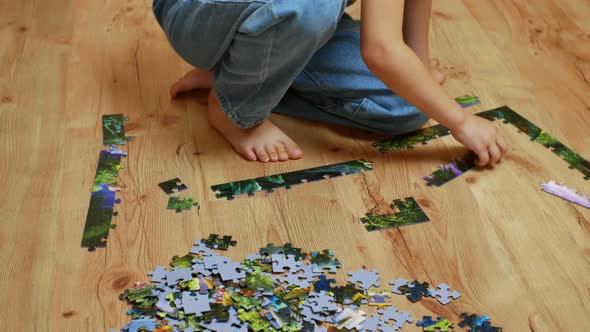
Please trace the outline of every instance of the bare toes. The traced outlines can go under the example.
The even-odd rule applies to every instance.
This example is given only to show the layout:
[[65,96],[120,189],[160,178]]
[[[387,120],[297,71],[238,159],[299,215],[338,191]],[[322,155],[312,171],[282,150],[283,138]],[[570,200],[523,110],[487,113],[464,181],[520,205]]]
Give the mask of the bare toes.
[[250,161],[256,161],[257,159],[257,157],[253,149],[251,148],[243,148],[245,149],[241,149],[239,152],[243,157]]
[[282,144],[277,144],[276,143],[275,148],[278,154],[278,157],[280,161],[286,161],[289,159],[289,155],[286,150],[285,146]]
[[270,160],[270,161],[275,162],[279,160],[279,155],[276,149],[273,145],[265,145],[265,149],[269,156]]
[[299,159],[303,156],[303,152],[301,148],[294,142],[290,140],[287,140],[283,142],[283,144],[290,159]]
[[258,147],[254,149],[255,152],[258,160],[265,163],[269,161],[269,157],[267,152],[266,151],[263,147]]

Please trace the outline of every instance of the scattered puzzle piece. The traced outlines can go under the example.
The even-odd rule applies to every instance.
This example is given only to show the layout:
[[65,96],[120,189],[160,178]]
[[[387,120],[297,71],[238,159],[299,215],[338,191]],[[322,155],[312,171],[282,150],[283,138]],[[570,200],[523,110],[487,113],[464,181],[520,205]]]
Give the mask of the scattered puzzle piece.
[[451,331],[455,324],[442,317],[438,317],[437,321],[432,320],[432,316],[424,316],[422,321],[418,321],[416,325],[423,327],[423,331],[429,331],[446,332]]
[[380,278],[377,270],[367,271],[369,270],[361,269],[356,272],[350,272],[347,274],[351,277],[347,280],[351,283],[356,284],[358,283],[363,290],[366,290],[372,287],[378,287],[381,285],[377,282]]
[[111,115],[102,115],[103,137],[103,145],[108,146],[124,145],[127,141],[131,140],[131,137],[127,137],[125,132],[124,123],[130,119],[120,114],[113,114]]
[[391,285],[393,285],[393,287],[391,291],[396,294],[402,295],[404,294],[402,290],[398,289],[402,286],[407,286],[408,284],[408,280],[406,279],[400,278],[396,280],[392,280],[388,283]]
[[341,266],[340,262],[335,258],[334,252],[330,249],[326,249],[321,252],[313,252],[312,255],[311,263],[316,265],[313,265],[313,272],[323,272],[324,270],[328,270],[328,272],[333,274],[336,273],[336,268],[340,268]]
[[381,319],[379,325],[381,327],[382,331],[386,329],[392,321],[394,322],[393,329],[394,332],[400,329],[407,323],[412,323],[413,319],[408,312],[400,312],[394,307],[389,307],[385,309],[381,309],[378,311],[381,315]]
[[404,286],[400,286],[399,289],[411,302],[415,302],[419,301],[426,296],[430,296],[430,292],[428,290],[429,285],[427,282],[421,283],[415,280],[411,284]]
[[427,291],[429,291],[431,297],[438,297],[437,301],[444,305],[445,305],[451,302],[451,298],[456,300],[457,299],[462,296],[461,295],[461,294],[455,290],[451,290],[449,286],[444,283],[442,283],[437,286],[438,289],[431,288]]
[[481,316],[481,317],[475,314],[471,314],[463,313],[459,315],[463,320],[458,325],[462,328],[466,328],[470,331],[475,331],[477,327],[481,327],[482,326],[484,322],[486,322],[490,320],[490,316],[486,315]]
[[175,178],[158,184],[158,185],[167,195],[170,195],[188,189],[188,187],[182,183],[182,182],[179,178]]
[[192,198],[183,198],[176,196],[170,196],[168,202],[167,209],[175,210],[178,214],[179,213],[183,210],[190,210],[193,206],[198,206],[198,202],[194,202]]
[[372,231],[381,230],[416,224],[430,221],[428,217],[412,196],[408,197],[403,200],[399,199],[394,200],[390,208],[400,210],[392,215],[374,215],[369,213],[364,217],[359,220],[364,224],[367,231]]
[[235,246],[237,242],[236,241],[232,241],[232,236],[226,236],[220,237],[220,235],[216,234],[210,234],[208,239],[203,238],[201,241],[204,244],[209,248],[214,249],[223,250],[227,250],[229,246]]

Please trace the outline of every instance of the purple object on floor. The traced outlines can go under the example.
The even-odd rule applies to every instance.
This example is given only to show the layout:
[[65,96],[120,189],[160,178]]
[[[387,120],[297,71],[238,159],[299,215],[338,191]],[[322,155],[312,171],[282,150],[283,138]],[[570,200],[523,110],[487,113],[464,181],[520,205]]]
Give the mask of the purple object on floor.
[[590,209],[590,197],[583,194],[578,193],[574,190],[567,187],[563,184],[559,184],[554,181],[550,181],[548,182],[541,182],[542,191],[546,192],[566,200],[579,205]]

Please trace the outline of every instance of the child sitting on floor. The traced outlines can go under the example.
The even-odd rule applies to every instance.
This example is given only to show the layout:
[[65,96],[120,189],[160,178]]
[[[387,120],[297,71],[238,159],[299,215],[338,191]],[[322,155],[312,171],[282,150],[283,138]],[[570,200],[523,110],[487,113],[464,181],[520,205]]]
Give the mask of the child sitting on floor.
[[429,59],[428,41],[431,0],[366,0],[361,2],[361,21],[353,20],[344,11],[350,1],[344,0],[155,0],[153,4],[154,13],[176,52],[195,68],[171,87],[172,98],[190,89],[211,88],[208,114],[211,125],[223,134],[236,151],[249,160],[267,162],[302,158],[303,150],[267,118],[272,112],[393,135],[406,133],[418,129],[431,117],[451,130],[454,138],[478,155],[478,165],[496,164],[507,151],[507,143],[493,123],[465,112],[440,86],[445,79],[436,62]]

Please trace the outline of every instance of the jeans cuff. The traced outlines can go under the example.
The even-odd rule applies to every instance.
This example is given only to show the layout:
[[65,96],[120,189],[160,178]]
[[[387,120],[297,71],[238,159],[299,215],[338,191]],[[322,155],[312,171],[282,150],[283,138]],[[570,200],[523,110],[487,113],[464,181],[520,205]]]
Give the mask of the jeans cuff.
[[263,122],[266,118],[257,119],[253,121],[246,121],[242,119],[239,115],[239,108],[235,108],[231,106],[231,104],[225,96],[223,92],[215,85],[215,93],[221,106],[224,113],[232,123],[241,128],[245,129],[253,127]]

